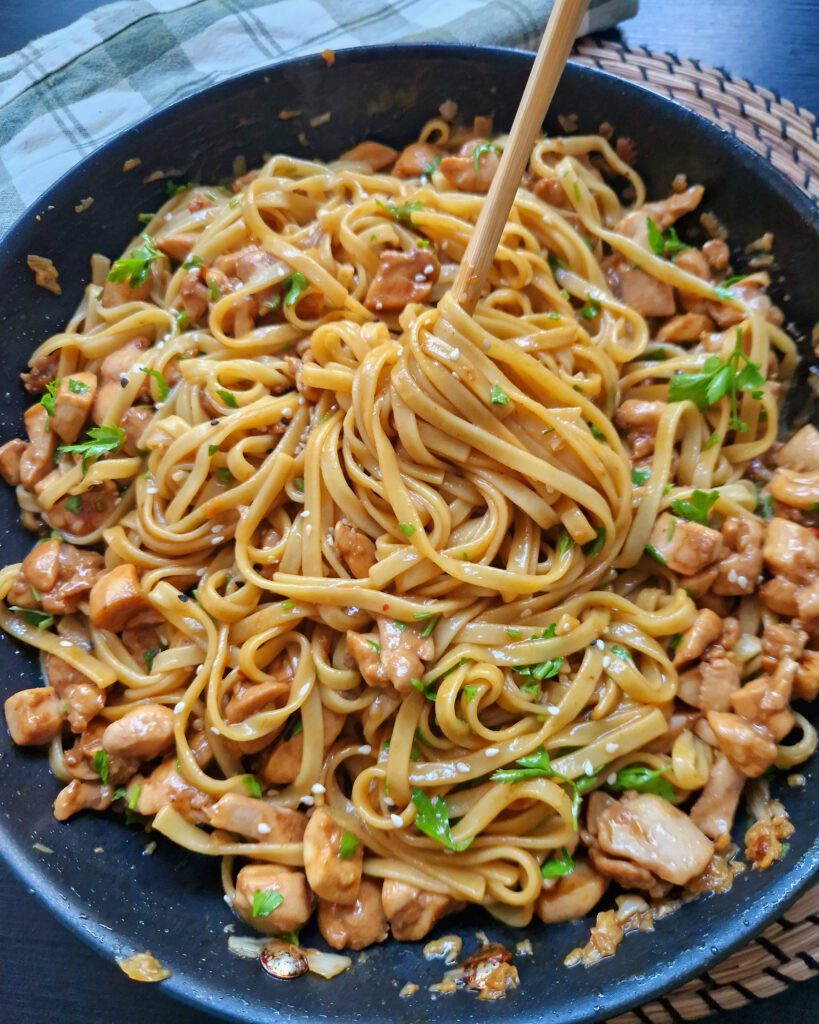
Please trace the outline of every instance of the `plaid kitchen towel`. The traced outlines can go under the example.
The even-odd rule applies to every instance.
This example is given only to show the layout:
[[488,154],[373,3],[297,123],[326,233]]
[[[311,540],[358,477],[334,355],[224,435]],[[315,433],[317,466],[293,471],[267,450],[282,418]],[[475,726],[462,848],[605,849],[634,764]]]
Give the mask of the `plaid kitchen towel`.
[[[161,0],[123,0],[98,8],[66,28],[31,42],[21,50],[0,60],[0,233],[60,175],[112,136],[157,109],[216,82],[287,57],[334,48],[397,41],[428,41],[533,46],[546,22],[553,0]],[[636,14],[638,0],[592,0],[580,34],[601,30]]]

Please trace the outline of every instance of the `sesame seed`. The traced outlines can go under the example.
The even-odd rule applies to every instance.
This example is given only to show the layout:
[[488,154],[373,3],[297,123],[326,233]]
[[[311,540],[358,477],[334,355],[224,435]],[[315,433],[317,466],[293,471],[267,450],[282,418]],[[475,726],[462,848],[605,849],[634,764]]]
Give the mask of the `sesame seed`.
[[546,708],[547,713],[553,716],[558,715],[559,711],[559,707],[549,704]]
[[608,742],[605,746],[605,751],[610,754],[615,753],[619,750],[619,744],[612,742]]
[[419,273],[415,275],[414,276],[414,281],[416,282],[423,283],[425,280],[425,274],[423,273]]
[[490,342],[486,339],[484,339],[481,344],[483,351],[489,351],[490,347]]
[[219,536],[215,536],[210,540],[211,545],[217,545],[223,542],[226,538]]
[[453,348],[450,357],[450,359],[454,360],[459,358],[461,354],[459,348]]
[[314,797],[307,795],[309,796],[304,796],[300,798],[300,803],[301,803],[307,806],[312,806],[314,803]]
[[322,784],[318,783],[314,783],[311,788],[311,792],[315,795],[321,795],[326,793],[326,788]]
[[595,773],[594,768],[592,764],[589,760],[586,760],[583,765],[584,774],[588,776],[593,776]]
[[368,743],[359,747],[359,753],[363,755],[368,755],[372,752],[372,748]]
[[463,762],[456,762],[456,770],[460,773],[465,774],[471,771],[470,767],[467,763]]
[[221,524],[218,524],[218,523],[211,526],[210,531],[212,533],[217,533],[222,529]]
[[380,311],[383,307],[383,302],[382,304],[381,300],[377,300],[374,305],[375,305],[375,309]]
[[158,488],[156,485],[152,484],[146,487],[146,493],[151,495],[158,493]]
[[119,382],[122,389],[127,388],[129,381],[127,375],[121,375]]
[[293,413],[293,409],[289,407],[285,407],[281,412],[282,418],[288,418],[292,417]]
[[385,794],[384,799],[385,804],[389,807],[395,806],[395,801],[387,794]]
[[59,642],[59,646],[66,648],[72,647],[73,645],[71,641],[67,640],[60,640]]
[[403,820],[401,816],[393,812],[390,816],[391,823],[397,828],[403,828]]
[[737,576],[736,583],[743,589],[748,587],[748,579],[743,576]]
[[728,582],[735,583],[737,582],[737,575],[736,570],[732,568],[727,573],[726,579],[727,577]]
[[210,426],[215,426],[219,425],[219,421],[216,417],[210,421]]
[[616,773],[612,773],[607,776],[606,781],[608,785],[615,785],[617,781],[617,777]]
[[215,735],[219,735],[220,733],[219,729],[215,727],[211,726],[213,727],[210,727],[210,732]]
[[187,603],[189,599],[188,595],[181,593],[178,595],[178,599],[183,603]]
[[605,650],[605,644],[603,640],[598,638],[595,642],[595,646],[600,650]]
[[611,659],[609,655],[605,655],[602,660],[602,665],[603,669],[607,669],[611,663]]
[[499,748],[495,747],[489,747],[484,750],[484,755],[490,758],[496,756],[499,752]]
[[521,611],[520,616],[521,619],[528,619],[532,614],[531,608],[526,607]]
[[174,707],[173,710],[174,714],[180,714],[185,710],[185,705],[183,701],[179,701]]
[[432,274],[434,271],[434,267],[431,263],[426,265],[423,269],[424,274]]
[[305,534],[306,536],[310,536],[312,532],[312,525],[308,523],[305,527]]
[[264,822],[260,822],[257,826],[257,832],[262,835],[266,835],[270,834],[271,830],[270,825]]

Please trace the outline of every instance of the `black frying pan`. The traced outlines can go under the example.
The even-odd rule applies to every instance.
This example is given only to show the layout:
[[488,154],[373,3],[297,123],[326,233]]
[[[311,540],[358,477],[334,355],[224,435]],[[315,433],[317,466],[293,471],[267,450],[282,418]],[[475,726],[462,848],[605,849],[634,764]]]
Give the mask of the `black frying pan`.
[[[87,815],[62,825],[52,820],[50,806],[58,787],[42,753],[15,748],[0,729],[0,851],[15,872],[65,924],[109,958],[148,948],[174,973],[162,986],[169,993],[232,1020],[259,1022],[318,1019],[336,1022],[495,1020],[565,1024],[602,1020],[688,979],[740,945],[783,911],[819,867],[819,792],[813,789],[816,765],[806,765],[807,786],[783,793],[797,830],[786,859],[766,872],[747,871],[727,895],[699,899],[658,924],[655,933],[629,935],[615,956],[590,970],[563,968],[562,956],[586,939],[590,922],[527,929],[535,956],[518,960],[522,985],[501,1004],[481,1003],[465,992],[433,999],[425,987],[444,973],[441,964],[424,962],[419,944],[389,943],[369,950],[353,969],[330,983],[308,976],[293,982],[275,982],[253,962],[229,954],[223,929],[234,918],[221,899],[217,862],[194,856],[160,839],[154,856],[142,856],[149,837],[117,820]],[[0,313],[7,389],[0,412],[0,440],[19,434],[24,398],[16,380],[34,346],[64,324],[79,299],[92,251],[118,255],[135,230],[137,212],[156,209],[164,195],[163,182],[143,183],[150,170],[176,168],[181,180],[216,181],[230,175],[233,157],[243,153],[252,168],[265,152],[282,151],[331,158],[366,136],[399,146],[411,140],[444,99],[455,99],[464,118],[493,113],[498,129],[508,128],[530,67],[531,55],[501,49],[411,45],[360,49],[339,54],[331,69],[318,56],[291,61],[217,85],[150,117],[113,140],[59,181],[13,228],[0,246]],[[775,231],[777,264],[775,295],[805,347],[816,313],[816,283],[819,278],[819,219],[816,208],[772,168],[728,134],[666,99],[600,72],[569,66],[553,103],[554,113],[577,113],[581,130],[594,131],[603,120],[636,140],[650,195],[664,196],[679,171],[707,187],[706,204],[730,227],[735,252],[767,230]],[[0,645],[1,697],[38,681],[36,660],[3,635]],[[20,527],[12,491],[1,488],[2,563],[20,560],[32,542]],[[477,927],[511,948],[521,936],[476,913],[445,921],[434,934],[459,931],[471,953]],[[52,257],[59,268],[63,294],[58,298],[36,287],[24,259],[29,252]],[[788,408],[792,422],[809,412],[805,365]],[[405,1001],[396,995],[406,980],[421,984],[420,993]],[[281,109],[304,109],[304,118],[284,121],[275,118]],[[331,110],[331,121],[311,130],[308,118]],[[73,205],[89,194],[96,202],[80,216]],[[122,174],[122,162],[138,155],[141,168]],[[32,849],[35,841],[53,849],[51,856]]]

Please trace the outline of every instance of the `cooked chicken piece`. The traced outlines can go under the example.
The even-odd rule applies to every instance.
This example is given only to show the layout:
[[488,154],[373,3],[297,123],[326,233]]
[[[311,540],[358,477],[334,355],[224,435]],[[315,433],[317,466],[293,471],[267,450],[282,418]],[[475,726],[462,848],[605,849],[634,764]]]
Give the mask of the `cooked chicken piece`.
[[53,688],[48,685],[19,691],[6,698],[4,705],[4,711],[9,732],[14,743],[21,746],[40,745],[48,742],[60,732],[64,719],[60,703]]
[[119,632],[140,611],[148,607],[148,603],[142,593],[136,567],[128,562],[109,571],[99,578],[91,591],[89,602],[89,616],[94,626],[114,632]]
[[346,653],[348,663],[357,667],[367,685],[376,687],[381,686],[388,686],[390,681],[381,662],[376,634],[360,634],[354,631],[348,631],[346,638]]
[[[650,217],[661,230],[665,230],[673,224],[681,217],[697,208],[702,199],[704,188],[700,185],[694,185],[679,193],[673,193],[666,199],[645,204],[631,216],[639,215],[645,218]],[[619,224],[614,230],[620,230]]]
[[393,174],[402,178],[409,178],[418,177],[424,174],[429,174],[435,163],[435,158],[440,155],[440,151],[434,145],[419,142],[410,144],[401,153],[393,169]]
[[46,572],[45,565],[52,559],[53,547],[43,550],[48,545],[58,545],[58,558],[57,579],[51,587],[37,587],[28,575],[27,566],[32,567],[34,563],[23,562],[20,572],[14,581],[8,595],[8,603],[32,609],[39,604],[31,588],[35,586],[42,609],[49,614],[70,614],[78,610],[80,604],[87,596],[103,569],[104,563],[103,557],[94,552],[80,550],[71,545],[54,541],[49,541],[37,546],[30,555],[35,560],[40,572]]
[[819,469],[808,472],[799,472],[788,469],[782,468],[775,472],[770,484],[770,493],[776,502],[783,504],[790,508],[801,510],[807,512],[816,511],[819,506]]
[[707,713],[707,719],[719,747],[737,769],[750,778],[758,777],[776,760],[777,748],[770,731],[764,726],[750,723],[738,715],[729,712],[711,711]]
[[540,199],[550,205],[562,209],[568,209],[570,206],[568,198],[562,185],[556,177],[549,177],[547,178],[540,178],[535,181],[532,187],[533,193]]
[[20,458],[19,476],[20,484],[28,490],[33,490],[36,484],[54,469],[54,457],[56,449],[56,437],[50,428],[49,417],[44,407],[38,403],[28,408],[24,414],[24,424],[30,440]]
[[57,390],[53,416],[49,424],[65,444],[73,444],[81,434],[94,402],[97,386],[97,379],[95,374],[87,372],[75,372],[61,380]]
[[794,832],[794,827],[788,817],[787,813],[782,805],[772,801],[774,807],[778,808],[778,813],[772,809],[768,811],[768,816],[756,821],[745,834],[745,855],[756,870],[765,870],[782,857],[785,851],[783,847],[784,843]]
[[440,273],[440,265],[435,254],[428,249],[414,249],[408,252],[387,249],[381,253],[379,267],[369,286],[364,303],[367,308],[375,312],[400,312],[409,302],[426,302]]
[[426,891],[396,880],[385,879],[382,889],[382,905],[394,938],[399,941],[417,941],[424,937],[444,915],[458,908],[458,904],[447,896]]
[[374,172],[388,168],[396,159],[398,153],[395,149],[377,142],[369,140],[365,140],[343,154],[340,159],[346,161],[366,164]]
[[183,263],[189,255],[193,247],[201,236],[194,232],[177,232],[177,233],[155,238],[155,245],[158,250],[166,255],[175,263]]
[[59,821],[63,821],[82,810],[88,809],[98,811],[106,810],[111,805],[113,798],[113,792],[111,787],[89,782],[83,782],[75,779],[59,792],[53,804],[53,815]]
[[[314,899],[302,872],[270,864],[249,864],[240,869],[236,879],[236,890],[233,905],[235,911],[242,920],[263,934],[275,934],[298,930],[306,923],[313,911]],[[278,906],[265,913],[253,914],[254,899],[256,892],[263,895],[279,893],[282,899]]]
[[0,447],[0,475],[9,486],[17,486],[20,482],[20,476],[21,458],[28,444],[23,440],[18,438],[13,438]]
[[153,816],[164,806],[171,806],[181,815],[193,824],[209,824],[208,810],[214,802],[212,797],[187,783],[175,768],[176,758],[170,757],[164,761],[146,778],[138,777],[136,781],[140,786],[135,810],[143,816]]
[[769,623],[765,625],[761,636],[762,654],[762,667],[765,672],[771,673],[784,658],[791,658],[798,662],[801,658],[808,640],[808,635],[798,620],[793,620],[790,625],[783,623]]
[[730,709],[732,696],[740,687],[740,676],[739,669],[733,661],[726,657],[716,657],[701,663],[698,670],[700,674],[699,702],[698,706],[705,710],[726,711]]
[[323,937],[331,948],[361,950],[373,944],[385,941],[388,935],[388,924],[383,910],[380,883],[368,878],[363,878],[355,902],[348,905],[332,903],[320,898],[318,902],[318,927]]
[[[181,282],[179,294],[182,306],[191,324],[197,324],[208,311],[210,297],[205,268],[200,266],[189,269]],[[227,293],[219,289],[222,294]]]
[[145,282],[138,285],[131,286],[128,281],[116,282],[108,280],[104,283],[101,305],[105,308],[111,308],[129,302],[147,302],[150,298],[151,289],[153,282],[152,276],[150,273]]
[[[304,740],[303,732],[299,732],[287,739],[282,739],[277,742],[263,763],[260,774],[268,782],[278,785],[287,785],[294,781],[301,766]],[[326,752],[338,737],[345,723],[345,717],[322,706],[322,718],[324,734],[324,751]]]
[[[98,716],[91,720],[85,730],[77,738],[72,746],[64,752],[64,762],[71,776],[82,781],[98,782],[103,774],[107,774],[107,783],[116,786],[126,783],[134,774],[138,767],[138,761],[102,751],[102,738],[109,721],[105,719]],[[104,756],[105,769],[100,768],[99,758]]]
[[39,592],[48,592],[54,587],[58,579],[60,564],[60,540],[52,539],[36,544],[24,559],[21,566],[22,573],[29,585]]
[[673,662],[675,666],[681,665],[693,660],[700,658],[708,647],[720,638],[723,626],[722,619],[714,612],[709,609],[701,609],[697,614],[693,623],[683,635],[675,653]]
[[592,846],[589,850],[590,861],[593,868],[600,876],[614,881],[625,889],[638,889],[647,891],[651,896],[662,897],[665,883],[660,882],[649,870],[628,859],[620,857],[613,857],[606,854],[597,846]]
[[[734,296],[749,306],[751,310],[773,323],[781,323],[781,312],[773,307],[771,300],[764,290],[768,283],[767,275],[754,275],[731,285],[730,289]],[[708,301],[706,305],[707,311],[719,328],[726,329],[736,326],[748,316],[743,310],[717,301]]]
[[676,885],[684,885],[704,870],[714,852],[714,846],[688,816],[666,800],[649,793],[626,793],[621,799],[604,810],[598,820],[598,841],[602,850],[612,855],[627,858],[666,881]]
[[210,824],[215,828],[223,829],[259,842],[292,843],[301,842],[308,821],[302,813],[285,807],[279,807],[264,800],[235,793],[229,793],[222,796],[208,812]]
[[650,543],[660,555],[671,570],[687,576],[700,572],[718,558],[722,550],[722,538],[718,531],[690,521],[674,518],[666,512],[657,519],[650,538]]
[[726,242],[720,239],[710,239],[702,245],[702,252],[712,270],[721,271],[726,270],[730,256],[730,251]]
[[78,537],[84,537],[100,528],[107,520],[120,501],[119,492],[114,481],[106,480],[101,485],[90,488],[80,495],[70,495],[56,503],[48,513],[48,522],[53,528]]
[[666,407],[664,402],[628,399],[617,408],[613,417],[615,425],[624,432],[634,460],[640,460],[651,454],[654,449],[656,433],[661,416]]
[[777,466],[789,469],[798,472],[806,472],[819,469],[819,431],[813,425],[809,424],[804,426],[794,434],[778,451],[774,456],[774,460]]
[[520,985],[517,968],[511,963],[512,955],[509,950],[498,944],[483,945],[478,951],[465,959],[462,965],[464,985],[470,990],[477,991],[479,1000],[495,1000],[504,998],[507,991]]
[[258,279],[263,279],[270,276],[271,270],[277,263],[284,269],[284,264],[280,264],[273,255],[258,245],[251,244],[233,252],[220,255],[214,261],[214,268],[229,277],[235,277],[245,284],[251,283]]
[[624,303],[643,316],[662,317],[671,317],[676,311],[673,287],[631,264],[619,254],[604,259],[604,267],[609,285]]
[[488,191],[500,161],[500,155],[492,148],[483,148],[491,146],[485,139],[475,138],[462,146],[458,154],[444,156],[440,165],[441,172],[458,190],[483,194]]
[[154,408],[145,405],[131,406],[124,412],[119,425],[125,432],[125,438],[121,446],[121,450],[124,455],[135,456],[140,452],[140,440],[144,432],[154,415]]
[[56,379],[59,362],[59,351],[55,351],[45,355],[41,356],[29,364],[31,370],[20,374],[20,380],[26,392],[30,394],[39,394],[45,391],[46,385]]
[[335,546],[354,578],[364,579],[368,576],[369,570],[377,561],[377,555],[374,543],[361,531],[354,527],[345,518],[336,522],[333,532]]
[[305,829],[303,845],[305,873],[311,888],[319,898],[334,904],[351,905],[356,901],[362,876],[363,848],[359,843],[349,858],[343,859],[340,854],[340,845],[345,832],[325,808],[319,807],[313,812]]
[[713,593],[723,596],[736,596],[752,593],[756,588],[757,582],[762,569],[762,542],[764,531],[762,524],[756,519],[751,517],[728,516],[724,521],[720,531],[723,541],[725,553],[721,556],[718,575],[712,586]]
[[785,657],[776,667],[771,677],[761,677],[747,684],[731,695],[732,709],[749,722],[765,725],[775,740],[782,740],[790,731],[794,723],[794,717],[790,707],[791,694],[798,667],[796,661]]
[[803,655],[794,683],[794,693],[796,697],[807,700],[814,700],[819,692],[819,652],[813,651],[808,651]]
[[106,691],[102,690],[79,671],[60,658],[50,654],[46,656],[44,670],[49,685],[53,687],[72,732],[79,734],[86,730],[93,718],[104,709],[106,698]]
[[781,517],[775,517],[768,526],[762,551],[765,564],[775,578],[760,587],[760,597],[764,604],[781,614],[807,620],[819,615],[819,539],[811,529]]
[[[308,401],[314,403],[318,401],[323,393],[321,389],[310,386],[304,384],[303,377],[303,372],[305,363],[316,363],[308,348],[302,358],[294,356],[285,356],[285,361],[292,374],[295,381],[297,392],[301,395]],[[318,315],[320,309],[314,314]]]
[[713,324],[710,318],[700,313],[688,312],[675,316],[661,326],[658,332],[657,337],[659,341],[680,342],[696,341],[703,332],[710,332],[713,328]]
[[142,761],[151,760],[167,752],[174,744],[174,713],[168,706],[155,703],[138,704],[120,718],[111,722],[104,731],[101,744],[108,754],[118,757]]
[[[144,352],[150,345],[149,338],[142,336],[138,336],[106,355],[100,364],[99,373],[99,384],[93,405],[92,418],[97,425],[109,422],[108,411],[121,389],[121,381],[135,365],[141,364]],[[148,395],[147,380],[140,393]]]
[[535,901],[535,913],[546,924],[579,920],[590,912],[603,896],[608,886],[608,880],[596,872],[585,858],[576,858],[571,873],[559,879],[553,888],[543,890]]
[[231,723],[242,722],[251,715],[281,706],[289,695],[292,677],[292,671],[288,677],[274,678],[261,682],[251,682],[242,676],[237,682],[224,710],[224,718]]
[[745,776],[735,768],[724,754],[718,753],[711,768],[706,783],[690,812],[691,819],[702,831],[706,836],[715,841],[730,834],[736,812],[746,780]]

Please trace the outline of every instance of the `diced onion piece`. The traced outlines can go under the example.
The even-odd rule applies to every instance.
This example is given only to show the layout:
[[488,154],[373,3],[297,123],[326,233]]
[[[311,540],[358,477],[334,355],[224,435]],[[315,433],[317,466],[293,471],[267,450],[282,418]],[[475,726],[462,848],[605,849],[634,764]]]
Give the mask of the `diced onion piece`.
[[304,949],[310,971],[326,979],[330,979],[342,973],[351,966],[352,962],[350,957],[314,949]]
[[171,972],[160,963],[148,950],[142,952],[138,952],[117,961],[118,966],[130,979],[139,982],[155,983],[171,977]]
[[231,952],[238,956],[249,959],[254,959],[258,958],[264,946],[268,940],[265,938],[253,938],[245,936],[230,935],[227,942],[228,947]]

